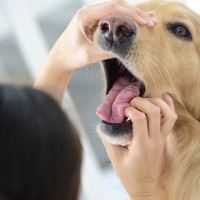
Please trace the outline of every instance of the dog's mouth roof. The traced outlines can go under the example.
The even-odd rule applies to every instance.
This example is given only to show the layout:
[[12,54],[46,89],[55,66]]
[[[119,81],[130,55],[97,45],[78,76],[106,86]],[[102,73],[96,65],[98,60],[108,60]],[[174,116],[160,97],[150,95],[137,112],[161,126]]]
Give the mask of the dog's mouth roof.
[[103,99],[101,104],[100,105],[97,109],[97,115],[101,118],[104,123],[115,124],[119,124],[125,122],[126,120],[124,113],[125,108],[127,107],[132,99],[137,96],[141,96],[144,94],[145,90],[144,84],[134,75],[130,73],[127,69],[118,59],[114,58],[115,59],[111,59],[103,61],[104,71],[105,71],[106,85],[106,95]]

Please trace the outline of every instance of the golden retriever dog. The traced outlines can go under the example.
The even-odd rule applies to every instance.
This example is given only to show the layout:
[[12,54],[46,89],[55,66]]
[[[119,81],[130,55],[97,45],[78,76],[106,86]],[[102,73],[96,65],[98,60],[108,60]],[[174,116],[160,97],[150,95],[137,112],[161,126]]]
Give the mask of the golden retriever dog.
[[161,97],[163,93],[168,92],[173,98],[178,118],[171,135],[167,138],[166,147],[167,164],[166,164],[162,179],[170,200],[200,200],[200,97],[200,16],[180,2],[152,0],[144,3],[138,4],[138,7],[146,11],[153,11],[158,23],[154,28],[148,28],[144,26],[139,26],[135,23],[127,16],[115,14],[105,17],[100,21],[94,34],[94,38],[99,47],[115,54],[116,58],[108,60],[102,61],[104,75],[106,82],[106,95],[102,103],[97,110],[97,114],[101,117],[102,122],[99,126],[99,132],[105,134],[112,144],[125,144],[132,136],[132,125],[129,119],[124,118],[124,109],[135,96],[140,96],[146,98],[157,97]]

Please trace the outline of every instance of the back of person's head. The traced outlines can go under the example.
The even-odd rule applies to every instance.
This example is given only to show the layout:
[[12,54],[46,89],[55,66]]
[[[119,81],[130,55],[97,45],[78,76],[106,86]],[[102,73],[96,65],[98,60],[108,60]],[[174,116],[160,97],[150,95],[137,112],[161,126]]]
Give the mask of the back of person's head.
[[43,92],[29,88],[18,88],[10,86],[0,86],[0,195],[2,199],[15,200],[77,200],[79,192],[81,159],[81,147],[79,138],[74,128],[58,104],[53,99]]

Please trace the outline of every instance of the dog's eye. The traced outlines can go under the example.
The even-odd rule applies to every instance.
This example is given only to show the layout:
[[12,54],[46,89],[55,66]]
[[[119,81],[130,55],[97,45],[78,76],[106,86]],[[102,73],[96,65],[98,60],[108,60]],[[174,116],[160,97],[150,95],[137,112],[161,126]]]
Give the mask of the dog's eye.
[[179,38],[187,40],[192,40],[192,36],[191,33],[188,28],[184,25],[179,23],[174,23],[176,24],[169,24],[167,25],[167,29],[171,32],[176,36]]

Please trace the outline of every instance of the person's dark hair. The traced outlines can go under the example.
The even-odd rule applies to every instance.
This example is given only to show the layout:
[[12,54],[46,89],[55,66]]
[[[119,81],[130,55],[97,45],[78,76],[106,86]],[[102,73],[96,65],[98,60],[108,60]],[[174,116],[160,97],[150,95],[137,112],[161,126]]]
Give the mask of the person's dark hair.
[[82,155],[82,151],[79,138],[72,124],[60,107],[53,99],[43,92],[30,88],[19,88],[11,86],[0,86],[0,196],[13,200],[77,200],[79,195],[80,173]]

